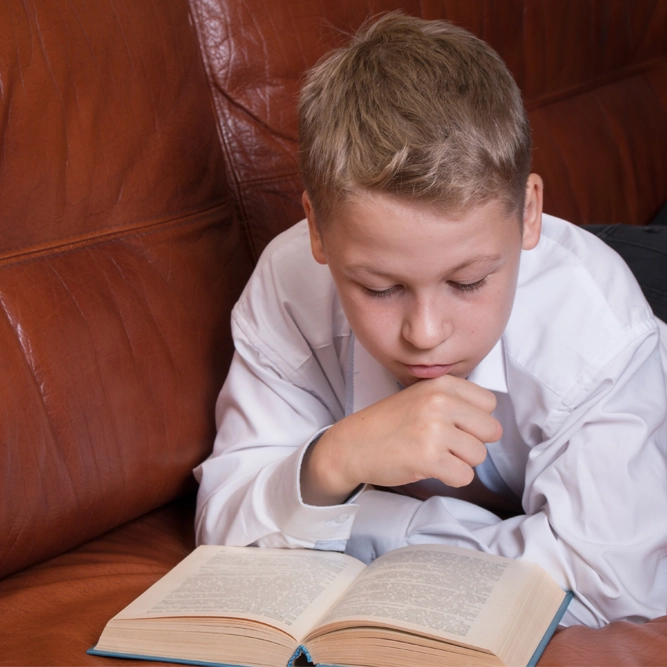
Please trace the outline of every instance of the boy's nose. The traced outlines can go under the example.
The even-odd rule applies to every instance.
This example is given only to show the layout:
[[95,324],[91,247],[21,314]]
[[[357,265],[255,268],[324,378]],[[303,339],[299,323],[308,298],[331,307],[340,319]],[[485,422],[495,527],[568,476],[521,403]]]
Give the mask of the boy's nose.
[[422,350],[433,349],[450,337],[453,331],[453,325],[450,319],[436,309],[422,306],[417,309],[404,319],[402,334],[405,340],[415,347]]

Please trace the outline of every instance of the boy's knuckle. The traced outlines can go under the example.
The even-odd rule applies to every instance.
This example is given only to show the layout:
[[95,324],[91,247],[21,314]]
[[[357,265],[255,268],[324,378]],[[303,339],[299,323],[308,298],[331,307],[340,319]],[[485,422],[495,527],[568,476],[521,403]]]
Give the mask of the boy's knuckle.
[[422,459],[431,463],[435,462],[440,458],[442,449],[440,442],[438,428],[432,425],[425,430],[427,431],[422,439],[420,449],[420,455]]
[[428,417],[441,416],[450,404],[451,398],[446,392],[436,391],[428,395],[422,405],[424,412]]

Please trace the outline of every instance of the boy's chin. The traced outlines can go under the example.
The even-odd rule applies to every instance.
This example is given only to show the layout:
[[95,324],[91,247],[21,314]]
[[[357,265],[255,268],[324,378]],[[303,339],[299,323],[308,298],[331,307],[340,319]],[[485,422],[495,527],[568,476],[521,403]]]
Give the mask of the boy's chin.
[[416,374],[406,373],[405,371],[398,373],[392,369],[388,369],[397,381],[403,387],[408,387],[421,382],[433,380],[447,375],[464,379],[467,379],[469,372],[465,369],[461,369],[457,368],[450,368],[445,371],[439,372],[435,370],[432,372],[423,372]]

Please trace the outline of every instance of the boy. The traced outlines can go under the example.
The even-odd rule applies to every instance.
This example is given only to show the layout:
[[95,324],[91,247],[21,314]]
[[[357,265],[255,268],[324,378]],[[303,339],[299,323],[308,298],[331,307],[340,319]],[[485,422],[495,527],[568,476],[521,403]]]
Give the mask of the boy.
[[[404,544],[446,542],[541,563],[564,588],[577,593],[564,622],[600,626],[614,619],[644,620],[667,613],[667,402],[666,393],[667,327],[655,319],[628,269],[615,253],[586,231],[542,213],[542,180],[530,171],[530,131],[518,88],[498,56],[478,38],[448,24],[389,14],[359,34],[348,47],[333,53],[310,72],[300,102],[300,141],[306,220],[281,235],[268,246],[232,315],[236,353],[217,405],[218,435],[212,457],[198,468],[197,534],[199,542],[345,550],[365,561]],[[503,521],[482,504],[508,516]]]

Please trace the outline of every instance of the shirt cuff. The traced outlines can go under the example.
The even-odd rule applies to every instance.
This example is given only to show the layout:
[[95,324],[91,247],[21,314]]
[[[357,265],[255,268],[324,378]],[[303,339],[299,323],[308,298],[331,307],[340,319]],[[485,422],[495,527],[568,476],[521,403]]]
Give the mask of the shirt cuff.
[[[273,510],[276,522],[284,534],[300,539],[316,542],[319,549],[343,550],[344,546],[340,541],[346,541],[349,537],[354,520],[359,508],[355,501],[363,490],[363,486],[355,490],[345,503],[331,506],[318,506],[308,505],[303,502],[300,491],[300,475],[303,458],[309,447],[314,444],[329,427],[325,427],[317,432],[298,450],[276,469],[269,483],[271,488],[267,489],[267,496],[274,499]],[[330,541],[336,542],[329,547],[321,543]]]
[[417,510],[423,505],[422,501],[406,496],[389,492],[376,490],[371,488],[364,493],[359,506],[361,511],[356,521],[346,548],[345,552],[368,564],[381,554],[405,546],[408,529]]

